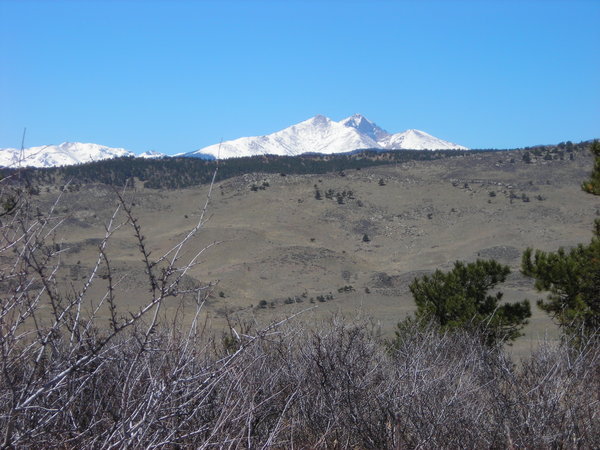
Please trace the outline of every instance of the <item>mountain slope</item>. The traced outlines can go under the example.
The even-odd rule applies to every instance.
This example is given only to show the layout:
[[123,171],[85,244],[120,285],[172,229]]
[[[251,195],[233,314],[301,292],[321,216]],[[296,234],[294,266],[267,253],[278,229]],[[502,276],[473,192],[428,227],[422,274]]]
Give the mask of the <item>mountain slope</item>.
[[35,147],[31,147],[23,150],[22,161],[21,158],[21,150],[13,148],[0,149],[0,166],[7,167],[49,167],[71,165],[125,156],[135,156],[134,153],[122,148],[113,148],[91,143],[76,143],[66,142],[59,145],[52,145]]

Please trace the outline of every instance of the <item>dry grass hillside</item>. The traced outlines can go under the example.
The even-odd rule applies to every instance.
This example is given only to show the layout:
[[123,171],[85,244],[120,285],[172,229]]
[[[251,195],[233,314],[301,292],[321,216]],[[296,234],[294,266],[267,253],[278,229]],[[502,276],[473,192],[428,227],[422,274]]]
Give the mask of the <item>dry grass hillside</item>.
[[[530,280],[523,278],[518,271],[522,251],[528,246],[548,250],[576,245],[590,240],[592,222],[600,212],[598,199],[581,192],[580,184],[591,168],[591,158],[579,152],[573,160],[538,160],[526,165],[518,151],[472,155],[427,162],[416,162],[322,175],[279,175],[249,174],[221,182],[215,185],[208,210],[209,218],[193,243],[184,250],[190,254],[218,241],[201,255],[201,263],[190,270],[185,280],[192,285],[215,283],[204,310],[211,322],[222,325],[226,315],[237,314],[246,319],[262,322],[314,306],[305,316],[319,318],[332,311],[372,317],[386,333],[391,333],[396,323],[414,309],[407,285],[419,274],[450,267],[455,260],[473,261],[478,258],[493,258],[514,268],[512,276],[501,288],[507,300],[537,299]],[[101,185],[88,185],[75,192],[64,192],[57,209],[66,222],[58,232],[57,241],[65,250],[63,276],[75,291],[97,260],[97,246],[116,204],[113,188]],[[124,195],[131,200],[150,249],[156,256],[183,237],[196,223],[207,196],[208,186],[175,191],[142,189],[128,190]],[[135,309],[148,294],[143,266],[130,228],[122,228],[109,243],[108,252],[122,293],[117,300]],[[535,308],[525,336],[515,343],[515,348],[525,350],[544,333],[557,334],[546,314]],[[48,204],[56,198],[56,188],[43,189],[40,199]],[[104,285],[93,288],[104,293]]]

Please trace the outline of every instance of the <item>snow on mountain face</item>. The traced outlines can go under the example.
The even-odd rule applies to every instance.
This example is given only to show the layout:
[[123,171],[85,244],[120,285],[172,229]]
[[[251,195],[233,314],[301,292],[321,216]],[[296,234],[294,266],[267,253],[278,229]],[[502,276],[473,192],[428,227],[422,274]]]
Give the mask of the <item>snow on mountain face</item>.
[[10,148],[0,149],[0,166],[5,167],[49,167],[71,165],[125,156],[135,156],[133,153],[122,148],[112,148],[96,144],[88,143],[74,143],[66,142],[59,145],[52,145],[28,148],[23,150],[23,157],[20,161],[21,153],[21,149]]
[[466,150],[469,148],[445,141],[418,130],[412,129],[403,132],[391,135],[378,142],[384,149],[402,149],[425,150],[447,150],[451,149]]
[[340,153],[359,148],[371,148],[378,147],[377,143],[370,136],[360,133],[357,129],[340,124],[320,114],[307,120],[272,134],[264,136],[245,137],[209,146],[192,153],[188,156],[203,156],[210,155],[217,158],[226,158],[268,154],[293,156],[305,153]]
[[429,150],[441,150],[454,149],[467,150],[469,148],[445,141],[418,130],[410,129],[400,133],[394,134],[390,134],[360,114],[356,114],[339,122],[349,127],[353,127],[362,133],[368,135],[378,142],[378,148],[393,150],[394,149]]
[[269,135],[250,137],[245,137],[209,146],[187,154],[189,156],[224,159],[234,157],[241,157],[266,154],[295,156],[305,153],[319,153],[328,154],[349,152],[358,149],[408,149],[421,150],[456,149],[467,150],[467,148],[453,143],[436,138],[424,132],[416,130],[410,130],[392,135],[358,113],[339,122],[333,121],[325,116],[319,115],[295,125]]
[[158,158],[162,158],[167,156],[166,154],[162,153],[153,150],[149,150],[147,151],[142,153],[137,156],[137,157],[142,158],[153,159]]

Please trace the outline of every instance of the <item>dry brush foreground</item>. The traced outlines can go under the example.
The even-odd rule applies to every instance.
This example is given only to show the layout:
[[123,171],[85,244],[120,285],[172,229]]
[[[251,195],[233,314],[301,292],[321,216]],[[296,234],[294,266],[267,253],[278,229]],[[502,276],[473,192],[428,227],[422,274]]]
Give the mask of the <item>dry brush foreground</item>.
[[[118,201],[98,248],[97,261],[82,288],[69,288],[56,283],[64,249],[52,239],[62,222],[52,207],[48,212],[38,211],[18,184],[5,183],[3,187],[4,212],[0,229],[0,437],[3,447],[118,448],[186,447],[253,448],[317,448],[600,447],[600,352],[596,346],[575,349],[566,344],[544,345],[517,365],[500,348],[490,349],[461,333],[440,333],[433,328],[406,328],[393,347],[384,343],[368,322],[347,321],[337,316],[317,324],[303,322],[301,316],[288,318],[259,329],[243,324],[232,324],[226,337],[207,331],[200,320],[203,304],[212,286],[186,286],[185,276],[208,248],[189,254],[184,249],[203,226],[206,202],[196,224],[180,242],[158,258],[148,252],[147,243],[126,193],[115,193]],[[148,301],[135,312],[123,308],[122,282],[111,272],[111,237],[127,226],[138,248],[139,260],[147,276]],[[178,302],[195,305],[195,318],[166,320],[163,309]],[[104,287],[100,296],[90,294],[97,285]]]

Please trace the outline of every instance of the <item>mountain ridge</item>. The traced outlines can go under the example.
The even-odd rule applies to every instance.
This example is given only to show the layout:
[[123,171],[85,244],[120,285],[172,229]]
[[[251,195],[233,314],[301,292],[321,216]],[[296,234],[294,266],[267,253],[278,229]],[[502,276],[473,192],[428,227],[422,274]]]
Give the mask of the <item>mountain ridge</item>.
[[88,162],[127,156],[135,156],[134,153],[123,148],[114,148],[92,143],[70,142],[64,142],[58,145],[50,145],[31,147],[23,149],[9,148],[0,149],[0,166],[13,168],[24,167],[51,167],[80,164]]

